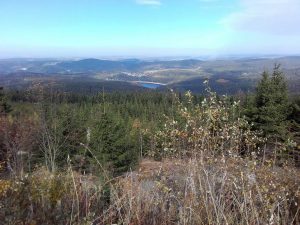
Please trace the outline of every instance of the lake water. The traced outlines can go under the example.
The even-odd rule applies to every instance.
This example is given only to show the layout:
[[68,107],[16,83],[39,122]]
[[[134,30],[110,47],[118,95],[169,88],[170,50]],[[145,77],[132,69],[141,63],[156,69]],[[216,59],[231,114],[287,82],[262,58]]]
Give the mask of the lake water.
[[141,82],[139,82],[137,83],[143,87],[151,89],[155,89],[161,86],[162,86],[162,84],[156,83]]

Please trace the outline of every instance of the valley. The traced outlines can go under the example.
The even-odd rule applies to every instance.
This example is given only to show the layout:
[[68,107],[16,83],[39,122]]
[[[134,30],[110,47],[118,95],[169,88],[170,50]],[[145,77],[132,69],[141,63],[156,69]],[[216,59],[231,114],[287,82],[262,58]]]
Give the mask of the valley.
[[182,92],[190,90],[196,93],[203,93],[204,88],[202,84],[204,80],[209,79],[212,86],[219,94],[235,94],[239,92],[252,92],[261,74],[265,70],[272,70],[275,63],[279,63],[288,80],[290,93],[299,93],[300,87],[300,57],[292,56],[287,57],[267,58],[236,58],[208,60],[185,59],[183,60],[141,60],[137,59],[117,60],[84,59],[80,60],[28,59],[14,59],[0,60],[0,86],[16,89],[27,88],[35,82],[49,84],[49,81],[58,88],[62,88],[66,91],[71,91],[75,88],[90,90],[92,86],[96,86],[95,91],[97,91],[104,86],[107,90],[114,91],[123,90],[130,91],[147,89],[147,88],[160,90],[173,89]]

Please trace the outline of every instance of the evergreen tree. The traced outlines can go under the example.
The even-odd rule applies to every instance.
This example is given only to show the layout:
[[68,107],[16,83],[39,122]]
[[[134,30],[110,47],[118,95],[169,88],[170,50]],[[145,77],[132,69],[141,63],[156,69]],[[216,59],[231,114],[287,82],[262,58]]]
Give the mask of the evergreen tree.
[[8,113],[12,111],[11,108],[11,107],[7,102],[7,100],[3,92],[4,88],[3,90],[3,87],[0,87],[0,115],[6,115]]
[[265,135],[269,135],[284,138],[286,131],[286,126],[288,102],[287,86],[283,72],[280,69],[280,65],[275,65],[271,78],[267,71],[262,73],[262,78],[259,83],[257,87],[257,91],[255,100],[256,108],[254,118],[255,123],[257,128],[263,131]]
[[291,108],[288,119],[290,121],[289,126],[289,131],[293,136],[293,140],[297,142],[295,143],[298,143],[297,150],[299,153],[299,166],[300,164],[300,125],[300,98],[299,96],[295,99],[294,99],[291,105]]
[[106,167],[106,169],[110,172],[112,176],[117,176],[129,170],[133,166],[136,159],[134,152],[134,147],[131,143],[129,138],[127,138],[125,126],[120,122],[116,122],[112,117],[107,114],[103,114],[101,120],[96,123],[91,137],[91,146],[96,152],[96,156],[99,157]]

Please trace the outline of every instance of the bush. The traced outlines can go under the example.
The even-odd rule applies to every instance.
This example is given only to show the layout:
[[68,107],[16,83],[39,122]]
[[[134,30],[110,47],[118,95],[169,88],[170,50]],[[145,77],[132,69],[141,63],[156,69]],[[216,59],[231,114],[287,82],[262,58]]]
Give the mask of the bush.
[[259,145],[265,140],[259,137],[258,133],[251,130],[251,125],[243,118],[239,118],[239,103],[235,101],[232,105],[226,96],[219,97],[207,87],[208,96],[203,100],[201,104],[193,104],[193,98],[190,92],[186,92],[186,101],[181,102],[174,93],[174,111],[172,117],[167,116],[162,129],[157,132],[156,137],[158,142],[156,150],[149,155],[160,158],[165,157],[185,157],[206,155],[209,154],[213,156],[220,155],[236,156],[241,155],[249,155],[259,153]]

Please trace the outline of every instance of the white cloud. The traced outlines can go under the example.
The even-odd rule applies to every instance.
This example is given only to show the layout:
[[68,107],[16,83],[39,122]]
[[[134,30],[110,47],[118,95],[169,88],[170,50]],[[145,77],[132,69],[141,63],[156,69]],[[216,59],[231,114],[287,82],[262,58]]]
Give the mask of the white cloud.
[[241,9],[237,12],[233,13],[222,20],[223,24],[234,30],[242,31],[246,31],[270,34],[281,35],[300,35],[299,23],[300,24],[300,0],[240,0],[241,5]]
[[137,3],[143,5],[152,5],[157,6],[161,5],[161,1],[159,0],[136,0]]

